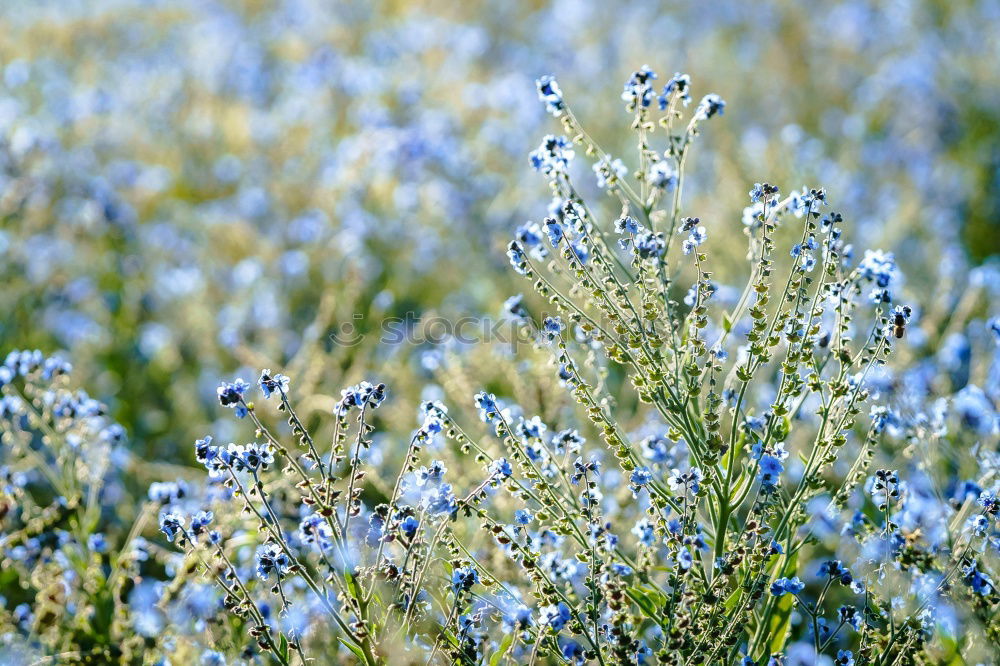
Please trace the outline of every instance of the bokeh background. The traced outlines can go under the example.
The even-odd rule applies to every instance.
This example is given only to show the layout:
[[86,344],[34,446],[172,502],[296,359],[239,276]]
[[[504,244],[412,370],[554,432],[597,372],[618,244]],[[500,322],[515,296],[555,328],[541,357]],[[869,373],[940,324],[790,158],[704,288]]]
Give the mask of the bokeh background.
[[[496,316],[503,299],[526,288],[507,267],[503,247],[519,223],[544,217],[549,193],[526,159],[543,134],[561,129],[537,101],[534,78],[555,74],[573,111],[605,147],[628,160],[633,145],[619,91],[631,71],[647,63],[666,80],[675,70],[692,75],[695,99],[714,91],[727,101],[726,113],[705,132],[692,163],[684,213],[701,217],[723,253],[742,256],[741,214],[752,182],[766,180],[788,190],[821,184],[848,221],[855,245],[895,251],[913,297],[968,280],[970,270],[997,262],[1000,240],[1000,2],[967,0],[628,2],[390,2],[138,0],[14,2],[0,6],[0,346],[61,351],[75,362],[75,380],[104,402],[129,432],[137,494],[173,464],[178,474],[194,459],[190,442],[210,431],[222,439],[234,426],[214,401],[218,380],[268,367],[285,371],[316,414],[328,408],[340,387],[366,377],[390,382],[408,430],[423,381],[449,355],[466,355],[474,368],[478,351],[449,345],[378,344],[378,323],[388,316]],[[350,347],[329,339],[349,322],[365,341]],[[718,262],[716,278],[741,282],[741,262]],[[469,396],[482,385],[458,379]],[[582,178],[592,185],[588,164],[577,164]]]

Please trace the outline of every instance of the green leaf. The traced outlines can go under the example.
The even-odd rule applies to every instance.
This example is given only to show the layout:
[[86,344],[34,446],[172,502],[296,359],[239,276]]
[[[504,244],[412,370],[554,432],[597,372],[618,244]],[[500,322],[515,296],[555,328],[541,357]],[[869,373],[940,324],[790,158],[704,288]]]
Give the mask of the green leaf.
[[729,334],[732,328],[732,321],[728,314],[723,314],[722,326],[724,331]]
[[360,647],[354,645],[346,640],[342,637],[338,637],[338,640],[356,655],[359,659],[361,663],[366,663],[365,655],[364,654]]
[[775,609],[770,618],[768,629],[770,638],[768,644],[769,653],[774,654],[780,652],[784,646],[791,620],[791,611],[795,601],[795,597],[789,593],[780,598],[776,604]]
[[490,658],[489,665],[492,666],[497,666],[502,658],[510,648],[513,642],[514,636],[514,632],[510,632],[505,635],[496,653]]

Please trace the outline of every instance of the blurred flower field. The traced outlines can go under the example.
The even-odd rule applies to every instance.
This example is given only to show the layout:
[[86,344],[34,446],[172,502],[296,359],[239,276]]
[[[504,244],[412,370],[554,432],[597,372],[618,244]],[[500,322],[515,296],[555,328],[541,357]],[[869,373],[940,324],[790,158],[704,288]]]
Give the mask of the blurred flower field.
[[[43,1],[0,6],[0,349],[8,360],[0,368],[0,663],[502,663],[997,664],[1000,475],[1000,1],[545,2]],[[834,436],[826,422],[845,415]]]

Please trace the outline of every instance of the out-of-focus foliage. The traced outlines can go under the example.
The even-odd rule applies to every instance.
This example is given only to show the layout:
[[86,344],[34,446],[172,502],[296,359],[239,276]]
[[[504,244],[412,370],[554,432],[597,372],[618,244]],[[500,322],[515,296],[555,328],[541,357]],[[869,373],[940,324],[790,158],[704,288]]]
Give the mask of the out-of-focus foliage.
[[[693,74],[704,90],[720,91],[729,102],[729,119],[691,167],[691,209],[716,228],[736,225],[747,181],[824,183],[861,222],[859,244],[884,246],[929,269],[910,272],[919,289],[933,285],[943,256],[953,272],[998,252],[997,38],[997,2],[618,3],[331,3],[302,1],[273,3],[204,2],[8,3],[0,12],[2,158],[3,346],[79,349],[77,367],[130,427],[148,456],[161,456],[177,438],[175,413],[194,428],[211,419],[203,398],[219,370],[252,361],[249,347],[276,364],[292,356],[307,335],[323,344],[326,333],[358,312],[370,327],[381,313],[493,311],[507,281],[498,258],[503,234],[538,210],[539,193],[521,168],[544,120],[531,83],[536,76],[553,72],[575,96],[597,139],[618,153],[630,143],[614,102],[618,81],[642,61]],[[466,276],[453,267],[469,260],[479,269]]]

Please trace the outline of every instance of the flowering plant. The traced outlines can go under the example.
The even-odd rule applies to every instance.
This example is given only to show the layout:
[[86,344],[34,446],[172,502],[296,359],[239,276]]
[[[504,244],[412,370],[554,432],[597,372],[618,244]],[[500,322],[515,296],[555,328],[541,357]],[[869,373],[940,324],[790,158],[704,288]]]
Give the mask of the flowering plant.
[[[376,442],[390,388],[364,381],[343,390],[327,420],[295,411],[292,380],[265,368],[254,386],[240,379],[219,385],[218,402],[254,430],[251,442],[221,444],[208,436],[195,442],[195,455],[208,474],[198,493],[182,482],[156,483],[149,491],[163,535],[182,555],[161,573],[176,595],[210,581],[217,590],[199,628],[209,637],[205,660],[258,659],[288,664],[338,658],[364,663],[777,664],[784,663],[895,664],[990,652],[1000,639],[997,611],[997,417],[987,397],[974,387],[948,400],[890,404],[889,367],[919,320],[919,309],[899,302],[904,280],[892,254],[868,250],[858,257],[846,238],[850,222],[830,209],[826,190],[808,187],[786,195],[769,183],[754,184],[742,219],[750,272],[741,291],[713,281],[711,247],[726,225],[684,214],[684,178],[700,133],[727,105],[718,95],[706,95],[692,108],[691,77],[677,73],[659,89],[656,74],[646,66],[628,78],[622,96],[639,144],[634,168],[603,151],[585,131],[552,76],[537,80],[538,96],[567,134],[546,136],[529,161],[547,180],[554,198],[545,220],[519,226],[506,251],[514,271],[529,281],[537,297],[513,296],[504,307],[551,360],[552,384],[565,400],[530,392],[517,404],[498,389],[484,387],[464,406],[429,400],[415,406],[419,424],[391,460]],[[3,425],[20,461],[51,444],[50,427],[70,443],[74,427],[98,428],[73,407],[66,422],[58,391],[38,393],[36,415],[12,392],[52,379],[59,363],[15,353],[0,371],[7,394]],[[615,214],[587,201],[574,169],[578,153],[594,159],[593,171]],[[87,503],[74,544],[90,543],[97,520]],[[61,499],[88,495],[87,486],[64,489],[51,480]],[[19,497],[32,487],[11,477],[6,492]],[[956,451],[947,464],[935,463],[944,445]],[[899,441],[917,463],[903,470]],[[27,565],[13,569],[25,581],[37,574]],[[32,524],[22,507],[18,524]],[[135,548],[135,531],[122,548]]]

